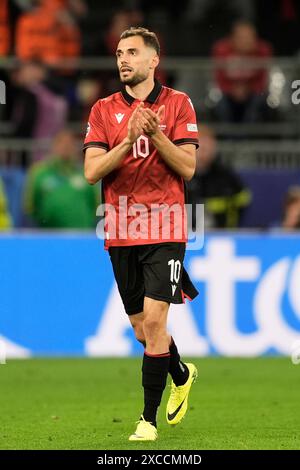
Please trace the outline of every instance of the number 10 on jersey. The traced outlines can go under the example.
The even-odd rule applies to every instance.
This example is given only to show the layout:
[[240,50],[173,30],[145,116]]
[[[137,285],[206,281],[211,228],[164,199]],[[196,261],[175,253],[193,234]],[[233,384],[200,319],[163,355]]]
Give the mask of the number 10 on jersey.
[[143,135],[141,135],[133,145],[133,154],[134,158],[136,158],[140,157],[144,158],[148,157],[150,153],[149,144],[149,139]]

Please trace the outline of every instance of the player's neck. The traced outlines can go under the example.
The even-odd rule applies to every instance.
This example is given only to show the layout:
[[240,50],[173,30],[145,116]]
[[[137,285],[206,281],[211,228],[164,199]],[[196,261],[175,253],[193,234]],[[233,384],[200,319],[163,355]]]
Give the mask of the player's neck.
[[133,87],[131,87],[128,85],[126,85],[126,89],[127,93],[136,99],[143,101],[146,99],[153,89],[154,87],[154,77],[151,77]]

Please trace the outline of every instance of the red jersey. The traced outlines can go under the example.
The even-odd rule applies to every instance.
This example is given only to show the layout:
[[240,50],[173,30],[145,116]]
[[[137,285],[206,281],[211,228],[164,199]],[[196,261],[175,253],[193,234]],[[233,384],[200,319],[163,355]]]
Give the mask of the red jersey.
[[[168,166],[158,152],[148,136],[142,134],[117,168],[103,178],[102,183],[106,207],[105,220],[105,247],[138,245],[171,241],[187,241],[184,180]],[[99,147],[108,151],[120,143],[127,135],[127,127],[130,116],[140,101],[129,95],[124,86],[123,90],[96,102],[91,111],[84,146],[84,150],[90,147]],[[160,130],[176,145],[191,143],[198,147],[198,137],[196,117],[194,109],[190,99],[186,94],[161,85],[157,80],[154,87],[144,103],[144,108],[148,107],[156,113],[161,105],[165,105],[165,119],[160,123]]]

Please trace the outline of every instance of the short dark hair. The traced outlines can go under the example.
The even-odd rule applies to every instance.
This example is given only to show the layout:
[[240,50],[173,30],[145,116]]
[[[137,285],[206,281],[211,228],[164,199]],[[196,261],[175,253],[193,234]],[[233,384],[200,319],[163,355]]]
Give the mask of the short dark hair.
[[148,30],[148,29],[141,27],[130,27],[130,28],[126,30],[121,34],[120,39],[120,40],[125,39],[129,37],[136,36],[141,36],[143,39],[145,45],[149,47],[152,47],[156,51],[159,56],[160,54],[160,45],[157,37],[155,33]]

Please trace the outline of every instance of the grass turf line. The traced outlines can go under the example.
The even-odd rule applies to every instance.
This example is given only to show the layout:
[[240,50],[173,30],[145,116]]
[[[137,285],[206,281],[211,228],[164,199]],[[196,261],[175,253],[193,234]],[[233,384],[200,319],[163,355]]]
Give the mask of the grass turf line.
[[8,360],[7,365],[0,365],[0,398],[1,408],[0,449],[93,449],[97,450],[156,449],[200,450],[205,449],[300,449],[300,436],[299,432],[300,414],[299,400],[300,368],[292,364],[289,358],[232,359],[228,358],[199,358],[191,360],[198,366],[199,376],[191,392],[187,416],[182,423],[175,427],[170,427],[165,420],[165,408],[169,392],[167,386],[158,415],[159,440],[151,443],[128,442],[128,437],[134,430],[143,406],[143,393],[141,385],[141,358],[111,359],[83,359],[52,359]]

